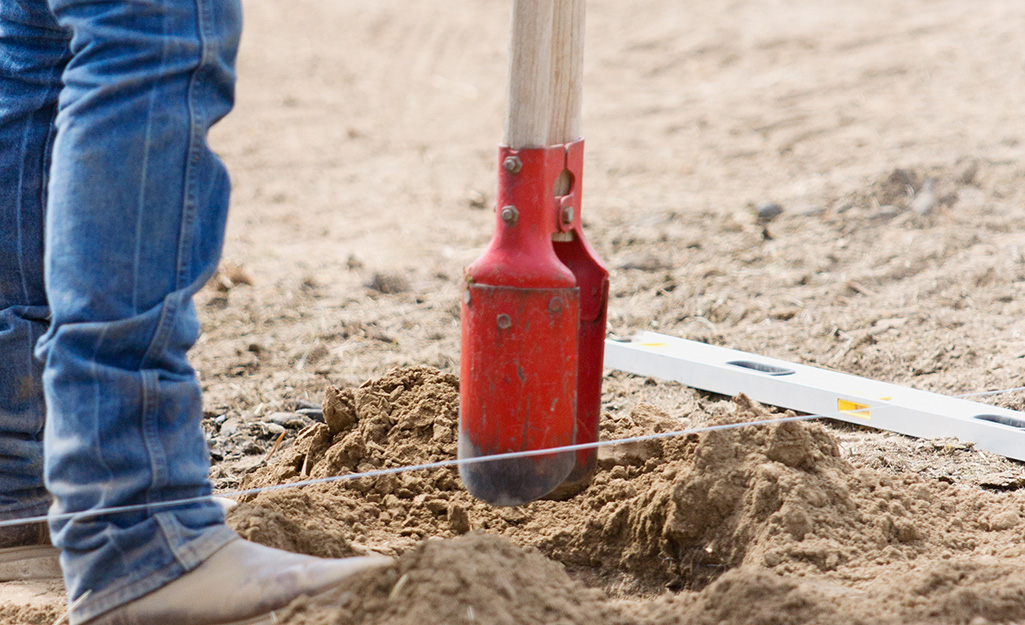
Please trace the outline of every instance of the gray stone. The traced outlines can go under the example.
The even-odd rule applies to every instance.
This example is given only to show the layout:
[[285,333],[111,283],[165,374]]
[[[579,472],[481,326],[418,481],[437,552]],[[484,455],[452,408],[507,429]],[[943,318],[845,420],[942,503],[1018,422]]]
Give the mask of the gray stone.
[[324,420],[323,410],[319,407],[315,408],[301,408],[296,411],[299,415],[315,421],[323,422]]
[[758,222],[763,225],[768,223],[783,213],[783,207],[777,203],[761,203],[756,206],[755,210]]
[[240,421],[237,417],[231,417],[221,424],[218,436],[225,437],[231,436],[238,432]]
[[286,424],[298,418],[298,414],[294,412],[273,412],[263,417],[263,422],[275,424],[280,426],[287,427]]
[[258,424],[260,428],[262,428],[266,437],[275,437],[279,436],[287,430],[284,426],[277,423],[263,421]]

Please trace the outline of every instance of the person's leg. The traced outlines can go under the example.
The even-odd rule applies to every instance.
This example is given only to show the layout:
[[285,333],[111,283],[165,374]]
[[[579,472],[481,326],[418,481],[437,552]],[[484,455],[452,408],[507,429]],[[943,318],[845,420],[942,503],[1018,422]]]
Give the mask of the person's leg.
[[[44,401],[41,381],[42,365],[33,356],[34,345],[47,328],[49,314],[43,281],[43,227],[47,170],[61,77],[68,55],[68,34],[57,25],[45,0],[3,0],[0,4],[0,520],[45,515],[50,501],[43,482],[43,451]],[[38,526],[0,528],[0,549],[43,541]]]
[[[208,495],[208,452],[200,426],[202,393],[186,355],[200,333],[192,297],[216,268],[223,239],[229,188],[226,170],[206,144],[207,129],[231,109],[240,20],[239,0],[49,0],[59,24],[72,33],[71,58],[64,73],[50,177],[46,225],[46,273],[52,325],[39,344],[38,355],[45,360],[44,384],[49,411],[45,434],[47,487],[54,497],[53,513],[75,513],[116,506],[147,504]],[[70,600],[89,594],[71,616],[78,623],[145,595],[195,568],[233,538],[219,505],[211,502],[51,523],[53,542],[59,549]]]
[[[199,326],[191,298],[216,268],[223,240],[229,187],[225,168],[206,145],[207,130],[231,108],[240,19],[238,0],[48,0],[59,24],[73,34],[56,123],[45,225],[46,292],[51,312],[50,327],[35,350],[45,363],[43,382],[48,411],[44,437],[46,485],[52,496],[51,537],[58,548],[72,610],[71,625],[209,625],[275,623],[274,611],[301,595],[313,595],[389,561],[379,557],[326,560],[283,552],[240,540],[225,524],[221,506],[209,499],[209,456],[201,429],[201,388],[185,354],[198,338]],[[63,517],[127,505],[148,507],[139,511]],[[160,505],[188,498],[201,498],[201,503]]]

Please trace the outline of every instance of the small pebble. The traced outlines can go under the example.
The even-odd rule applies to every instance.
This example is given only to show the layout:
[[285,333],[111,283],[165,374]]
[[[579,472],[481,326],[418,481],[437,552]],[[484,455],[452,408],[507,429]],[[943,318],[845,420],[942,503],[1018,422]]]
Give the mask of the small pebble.
[[763,225],[769,223],[783,213],[783,207],[777,203],[763,203],[756,205],[755,210],[758,222]]
[[464,506],[452,502],[449,507],[447,513],[447,519],[449,524],[453,531],[459,534],[466,534],[471,528],[471,526],[468,512]]
[[410,290],[410,284],[407,278],[401,273],[377,272],[365,286],[373,290],[386,294],[395,294],[405,292]]
[[275,423],[263,421],[258,424],[266,431],[266,433],[272,437],[280,436],[287,429],[282,425]]
[[882,219],[887,220],[892,219],[900,215],[900,209],[892,205],[881,205],[878,209],[871,217],[875,219]]
[[240,423],[239,419],[232,417],[222,423],[219,432],[220,436],[225,437],[235,434],[238,430]]
[[303,409],[312,409],[321,410],[321,403],[305,399],[298,399],[294,401],[294,407],[297,412]]
[[318,407],[316,408],[299,408],[296,412],[300,415],[313,420],[321,422],[325,421],[322,408]]
[[915,194],[910,203],[910,207],[914,212],[924,216],[929,216],[937,205],[937,200],[935,188],[936,182],[936,178],[925,178],[920,189]]
[[288,423],[298,418],[298,414],[293,412],[273,412],[263,418],[264,422],[286,427]]

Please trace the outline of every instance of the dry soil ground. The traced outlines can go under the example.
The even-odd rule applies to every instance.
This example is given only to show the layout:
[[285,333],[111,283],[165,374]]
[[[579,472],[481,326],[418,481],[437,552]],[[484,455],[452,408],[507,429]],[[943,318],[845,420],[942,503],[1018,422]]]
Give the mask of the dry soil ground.
[[[1025,250],[1020,233],[1025,211],[1025,4],[1019,0],[692,0],[589,1],[583,125],[587,139],[584,226],[611,270],[610,334],[621,336],[648,329],[949,394],[1019,386],[1025,366]],[[207,329],[194,355],[207,392],[206,419],[219,489],[451,457],[456,410],[460,271],[482,251],[491,232],[496,147],[503,122],[508,0],[248,0],[237,109],[211,139],[234,172],[235,189],[225,269],[198,300]],[[574,500],[498,510],[471,500],[450,471],[264,495],[243,504],[230,521],[252,539],[323,556],[375,550],[397,556],[397,565],[317,606],[295,605],[287,623],[737,623],[982,623],[1025,621],[1025,476],[1021,465],[948,441],[921,441],[829,424],[770,426],[606,452],[594,485]],[[604,438],[768,415],[745,399],[711,396],[675,385],[606,372]],[[0,623],[50,623],[63,612],[58,585],[6,584]],[[357,419],[309,425],[333,385],[331,410]],[[775,202],[784,212],[767,225],[758,224],[753,207]],[[1025,408],[1025,395],[1007,392],[989,401],[1012,408]]]

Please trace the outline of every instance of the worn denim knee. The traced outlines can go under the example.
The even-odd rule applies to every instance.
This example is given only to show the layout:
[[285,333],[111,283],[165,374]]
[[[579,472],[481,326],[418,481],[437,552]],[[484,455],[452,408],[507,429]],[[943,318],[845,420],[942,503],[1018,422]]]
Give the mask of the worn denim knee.
[[[240,21],[239,0],[48,0],[57,30],[70,37],[55,121],[45,218],[46,303],[51,321],[36,350],[45,367],[43,382],[48,410],[44,441],[46,482],[56,513],[76,513],[123,505],[152,504],[209,494],[208,455],[201,429],[201,389],[185,355],[200,331],[191,297],[216,268],[223,240],[229,185],[225,169],[206,144],[207,129],[231,109]],[[60,549],[70,599],[90,593],[71,616],[76,624],[144,594],[191,570],[232,537],[218,505],[203,503],[51,523],[53,539]],[[34,142],[27,159],[44,157],[47,140]],[[39,192],[40,187],[22,180],[9,182],[20,192]],[[38,6],[43,0],[10,0],[18,6]],[[46,317],[43,307],[31,314]]]

